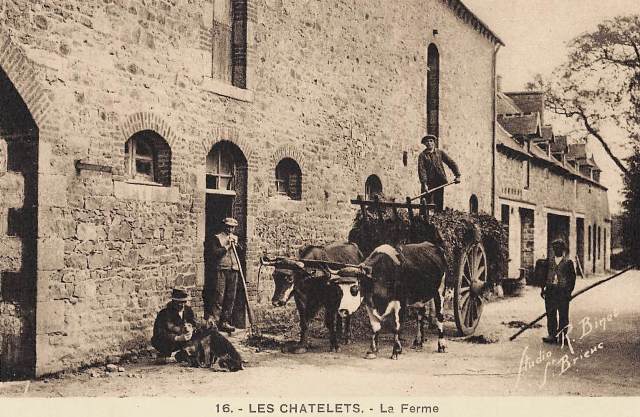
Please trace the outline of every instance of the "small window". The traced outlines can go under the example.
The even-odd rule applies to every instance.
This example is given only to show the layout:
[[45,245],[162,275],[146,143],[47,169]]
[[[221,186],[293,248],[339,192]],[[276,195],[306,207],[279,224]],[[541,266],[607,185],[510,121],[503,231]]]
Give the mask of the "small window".
[[373,200],[375,196],[382,196],[383,189],[382,184],[380,178],[376,175],[370,175],[367,179],[365,183],[365,200]]
[[301,200],[302,192],[302,172],[297,162],[290,158],[285,158],[280,161],[276,167],[276,182],[275,182],[277,194],[286,196],[293,200]]
[[472,214],[478,214],[478,199],[476,195],[474,194],[472,195],[471,196],[469,202],[469,212]]
[[161,184],[166,186],[170,185],[170,175],[171,153],[170,148],[163,138],[154,132],[150,131],[144,131],[134,134],[125,144],[125,164],[127,176],[132,180],[137,181]]
[[530,164],[528,160],[524,160],[523,163],[522,169],[523,181],[523,188],[525,189],[529,189],[530,185]]

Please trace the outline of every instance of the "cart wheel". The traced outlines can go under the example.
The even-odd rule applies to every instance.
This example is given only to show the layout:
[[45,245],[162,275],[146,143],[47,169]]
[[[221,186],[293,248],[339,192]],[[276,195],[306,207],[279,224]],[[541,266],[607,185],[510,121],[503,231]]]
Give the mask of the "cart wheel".
[[485,251],[481,242],[476,242],[467,246],[463,252],[459,264],[458,272],[454,286],[454,299],[453,301],[455,322],[460,335],[465,336],[473,334],[478,324],[482,312],[483,304],[482,295],[487,282],[487,263]]

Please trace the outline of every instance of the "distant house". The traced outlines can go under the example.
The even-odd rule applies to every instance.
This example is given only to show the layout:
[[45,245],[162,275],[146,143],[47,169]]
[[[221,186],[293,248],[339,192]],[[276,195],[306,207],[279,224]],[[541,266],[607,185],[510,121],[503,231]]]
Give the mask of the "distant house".
[[587,151],[585,144],[569,144],[567,136],[555,134],[551,125],[544,123],[544,94],[538,91],[512,92],[497,91],[496,180],[496,195],[500,209],[500,218],[509,229],[509,277],[518,277],[525,273],[531,273],[536,260],[547,257],[551,241],[561,236],[568,243],[570,256],[577,261],[579,271],[586,274],[600,272],[609,268],[611,225],[606,188],[599,183],[601,170]]

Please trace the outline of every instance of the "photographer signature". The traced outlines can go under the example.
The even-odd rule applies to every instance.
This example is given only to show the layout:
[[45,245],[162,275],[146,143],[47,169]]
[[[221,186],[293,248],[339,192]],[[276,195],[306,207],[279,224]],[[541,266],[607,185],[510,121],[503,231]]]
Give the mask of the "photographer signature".
[[[566,334],[560,330],[557,335],[560,341],[560,357],[557,356],[558,351],[555,349],[540,349],[537,356],[533,357],[529,355],[529,345],[525,346],[522,352],[517,376],[516,387],[522,376],[535,368],[544,367],[542,380],[538,387],[541,388],[545,386],[549,377],[556,377],[564,374],[570,369],[581,361],[589,359],[605,348],[604,342],[600,342],[592,345],[585,349],[578,350],[574,345],[575,342],[583,339],[596,331],[606,331],[608,323],[617,318],[619,313],[615,311],[603,317],[592,319],[588,316],[583,317],[574,327],[570,322],[566,329]],[[576,334],[580,335],[575,339]]]

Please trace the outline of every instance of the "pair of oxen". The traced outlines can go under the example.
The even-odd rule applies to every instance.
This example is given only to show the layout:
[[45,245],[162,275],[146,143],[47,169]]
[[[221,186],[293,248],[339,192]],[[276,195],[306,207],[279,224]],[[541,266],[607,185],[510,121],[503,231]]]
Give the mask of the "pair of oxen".
[[391,358],[396,360],[403,349],[400,339],[400,310],[405,306],[415,310],[417,319],[417,333],[412,347],[420,350],[424,345],[428,302],[433,299],[438,332],[438,352],[445,352],[442,309],[443,303],[440,290],[447,267],[446,259],[441,248],[429,242],[393,246],[385,244],[374,249],[366,260],[356,244],[340,242],[322,246],[308,246],[301,249],[299,261],[280,258],[271,263],[275,268],[273,275],[275,286],[272,302],[273,306],[284,306],[290,298],[294,298],[300,318],[300,342],[293,352],[304,353],[308,346],[308,326],[321,308],[325,308],[325,324],[329,331],[330,351],[340,351],[338,337],[343,334],[345,343],[350,343],[351,335],[350,322],[351,316],[364,301],[372,331],[370,348],[365,356],[370,359],[377,357],[379,336],[384,320],[393,319],[394,342]]

